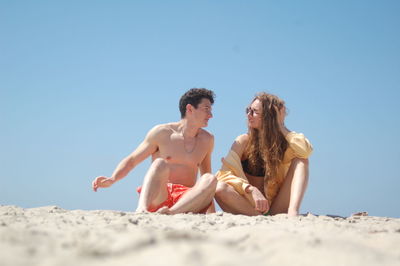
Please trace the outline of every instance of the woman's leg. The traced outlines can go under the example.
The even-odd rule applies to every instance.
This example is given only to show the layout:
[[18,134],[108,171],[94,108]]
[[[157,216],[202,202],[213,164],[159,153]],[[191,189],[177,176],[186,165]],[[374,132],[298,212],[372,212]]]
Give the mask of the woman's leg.
[[291,216],[295,216],[299,214],[300,205],[307,187],[309,174],[309,166],[308,159],[295,158],[293,159],[283,184],[272,204],[270,212],[273,214],[283,213],[287,213]]
[[234,214],[242,214],[251,216],[260,215],[261,213],[255,210],[255,209],[246,198],[239,194],[233,187],[229,185],[224,182],[218,182],[215,197],[218,203],[222,210]]

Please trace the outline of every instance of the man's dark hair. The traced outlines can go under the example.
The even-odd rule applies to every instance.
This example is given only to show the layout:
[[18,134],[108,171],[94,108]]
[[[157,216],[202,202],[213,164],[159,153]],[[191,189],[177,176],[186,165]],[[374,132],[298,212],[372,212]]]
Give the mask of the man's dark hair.
[[211,104],[213,104],[215,95],[213,91],[203,88],[193,88],[189,90],[180,98],[179,105],[179,107],[181,115],[181,118],[184,118],[186,114],[186,106],[187,104],[191,104],[193,106],[197,109],[198,105],[204,97],[205,98],[209,100],[210,100]]

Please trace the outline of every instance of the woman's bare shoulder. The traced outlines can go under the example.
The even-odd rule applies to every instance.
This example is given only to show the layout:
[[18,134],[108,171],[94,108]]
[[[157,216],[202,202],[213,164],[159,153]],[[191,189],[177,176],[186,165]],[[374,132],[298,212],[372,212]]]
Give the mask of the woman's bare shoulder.
[[249,137],[247,133],[245,134],[240,135],[234,140],[239,142],[241,143],[246,144],[247,144],[247,143],[249,139]]
[[243,152],[248,142],[248,135],[246,134],[242,134],[237,137],[233,143],[231,149],[236,152],[239,156],[240,157],[242,157]]

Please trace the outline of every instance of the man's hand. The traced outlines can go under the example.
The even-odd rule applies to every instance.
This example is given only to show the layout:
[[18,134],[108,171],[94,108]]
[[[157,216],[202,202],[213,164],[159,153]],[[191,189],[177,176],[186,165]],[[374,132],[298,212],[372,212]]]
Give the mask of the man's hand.
[[98,176],[92,183],[92,187],[95,192],[96,192],[98,188],[106,188],[111,186],[114,182],[111,178],[108,178],[104,176]]
[[270,207],[268,201],[264,196],[259,190],[259,189],[253,186],[252,185],[249,189],[250,193],[251,193],[255,203],[255,209],[260,212],[263,213],[269,212],[268,211]]

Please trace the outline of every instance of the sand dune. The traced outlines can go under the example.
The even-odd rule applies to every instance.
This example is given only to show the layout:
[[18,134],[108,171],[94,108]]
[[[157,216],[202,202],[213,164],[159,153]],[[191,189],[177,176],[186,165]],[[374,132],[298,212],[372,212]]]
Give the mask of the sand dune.
[[290,265],[400,265],[400,219],[383,217],[355,216],[347,218],[309,215],[291,218],[284,215],[265,217],[250,217],[220,213],[209,215],[184,214],[172,216],[153,214],[139,214],[115,211],[99,211],[65,210],[55,206],[26,209],[14,206],[0,206],[0,265],[50,265],[153,265]]

